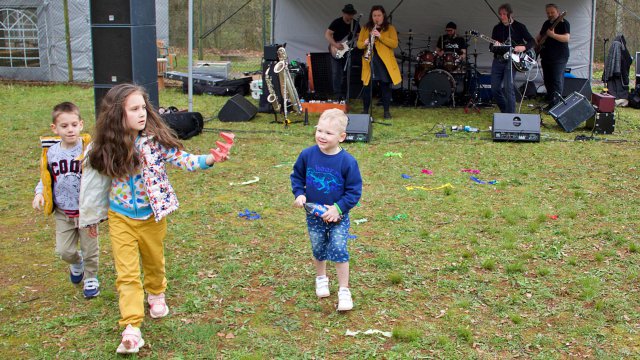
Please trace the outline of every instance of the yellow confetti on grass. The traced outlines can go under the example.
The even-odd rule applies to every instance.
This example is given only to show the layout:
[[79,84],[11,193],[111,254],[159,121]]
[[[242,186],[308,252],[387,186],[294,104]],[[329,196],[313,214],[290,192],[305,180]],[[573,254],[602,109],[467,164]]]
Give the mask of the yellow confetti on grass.
[[423,186],[405,186],[406,190],[410,191],[417,190],[432,191],[447,188],[454,188],[454,186],[449,183],[443,185],[438,187],[430,188]]

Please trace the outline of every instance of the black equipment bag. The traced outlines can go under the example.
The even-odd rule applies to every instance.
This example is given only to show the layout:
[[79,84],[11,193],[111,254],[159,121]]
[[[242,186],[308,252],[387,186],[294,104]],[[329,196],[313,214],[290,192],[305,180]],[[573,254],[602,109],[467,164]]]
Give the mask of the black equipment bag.
[[179,139],[186,140],[202,133],[204,122],[201,113],[197,112],[177,112],[171,113],[162,114],[161,117],[169,127],[175,131]]
[[[244,78],[218,81],[213,84],[193,83],[193,93],[197,95],[203,94],[225,96],[232,96],[238,94],[245,96],[250,94],[250,89],[251,77],[246,77]],[[184,94],[188,93],[188,81],[183,81],[182,88]]]

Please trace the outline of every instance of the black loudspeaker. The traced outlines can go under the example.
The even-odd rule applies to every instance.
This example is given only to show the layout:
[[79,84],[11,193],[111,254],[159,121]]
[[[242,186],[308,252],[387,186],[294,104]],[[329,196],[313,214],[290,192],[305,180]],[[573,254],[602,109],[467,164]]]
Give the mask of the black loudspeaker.
[[348,118],[348,122],[346,130],[347,135],[345,139],[346,142],[369,142],[372,137],[372,123],[371,119],[368,114],[347,114]]
[[227,102],[221,109],[218,114],[218,119],[223,122],[236,122],[249,121],[255,116],[257,112],[257,108],[243,96],[238,94],[230,98]]
[[161,117],[169,127],[175,131],[179,139],[185,140],[202,133],[204,122],[201,113],[197,112],[178,112],[174,113],[161,114]]
[[155,107],[159,107],[157,79],[157,60],[155,14],[155,1],[149,0],[114,0],[110,1],[98,0],[91,0],[90,5],[93,60],[95,104],[97,114],[102,97],[112,86],[123,83],[133,83],[143,86],[149,94],[149,100]]
[[594,116],[586,121],[586,126],[587,130],[591,130],[595,133],[600,134],[612,134],[615,129],[615,114],[612,112],[596,112]]
[[563,130],[567,132],[571,132],[583,122],[595,115],[595,110],[589,101],[582,94],[575,92],[570,96],[559,102],[549,110],[549,113]]
[[90,0],[91,12],[91,24],[95,25],[99,24],[122,25],[156,25],[155,10],[155,0]]
[[273,89],[276,94],[278,101],[282,106],[283,101],[280,92],[280,85],[279,76],[273,72],[273,68],[277,62],[269,61],[264,61],[263,64],[263,68],[262,77],[263,81],[262,88],[262,93],[259,100],[259,112],[264,113],[274,113],[273,105],[266,100],[270,94],[270,92],[266,80],[268,75],[271,81]]
[[140,84],[144,84],[157,81],[156,27],[152,25],[138,26],[108,26],[98,25],[92,27],[94,78],[94,84],[114,84],[134,82]]
[[310,53],[312,76],[316,97],[327,98],[333,98],[333,90],[331,74],[331,62],[330,53],[327,52],[323,53]]
[[278,54],[277,56],[277,52],[278,48],[282,45],[275,44],[271,44],[269,45],[265,45],[264,48],[264,60],[267,61],[279,61]]
[[[94,84],[94,93],[96,116],[98,115],[100,103],[108,91],[116,85],[114,84]],[[157,81],[152,83],[142,84],[136,84],[144,88],[148,95],[149,95],[149,99],[156,109],[159,108],[158,103],[158,85]]]
[[534,142],[540,142],[540,128],[541,120],[540,115],[536,114],[495,113],[493,118],[492,129],[492,137],[494,141]]
[[591,99],[592,93],[590,81],[588,79],[580,78],[564,78],[564,86],[562,94],[563,97],[567,97],[576,92],[580,93],[587,99]]

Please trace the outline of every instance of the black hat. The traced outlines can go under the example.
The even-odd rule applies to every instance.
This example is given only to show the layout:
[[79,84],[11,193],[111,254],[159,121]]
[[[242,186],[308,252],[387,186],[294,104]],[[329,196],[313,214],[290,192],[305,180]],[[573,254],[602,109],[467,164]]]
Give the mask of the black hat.
[[343,13],[353,15],[357,13],[357,12],[353,5],[351,4],[346,4],[342,10]]
[[445,28],[448,29],[457,29],[457,25],[453,22],[448,22]]

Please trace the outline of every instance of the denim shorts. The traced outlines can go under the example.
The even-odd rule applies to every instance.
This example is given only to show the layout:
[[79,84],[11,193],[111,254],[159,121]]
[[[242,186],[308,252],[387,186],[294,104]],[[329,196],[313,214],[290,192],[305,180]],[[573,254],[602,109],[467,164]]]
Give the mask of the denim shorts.
[[348,214],[345,214],[340,222],[334,223],[326,223],[320,217],[313,215],[307,215],[307,223],[312,250],[314,258],[319,261],[325,261],[327,260],[338,263],[349,262],[349,254],[347,248],[347,242],[349,233],[350,223]]

